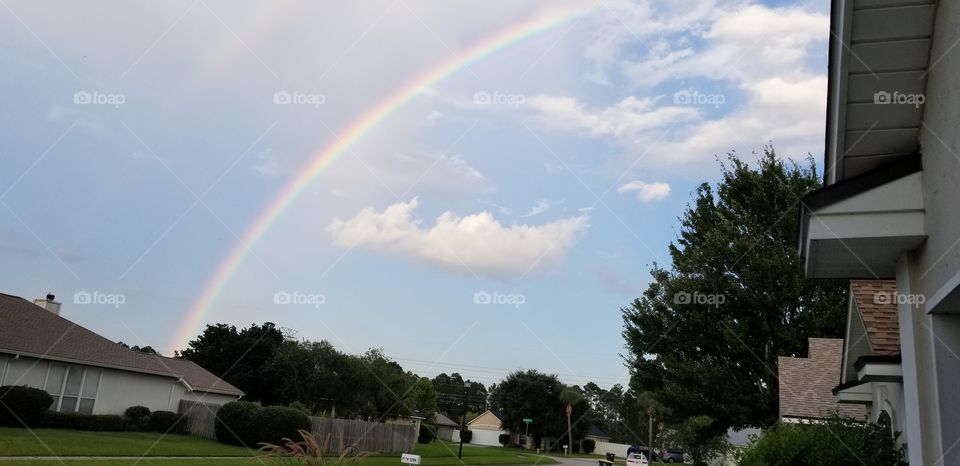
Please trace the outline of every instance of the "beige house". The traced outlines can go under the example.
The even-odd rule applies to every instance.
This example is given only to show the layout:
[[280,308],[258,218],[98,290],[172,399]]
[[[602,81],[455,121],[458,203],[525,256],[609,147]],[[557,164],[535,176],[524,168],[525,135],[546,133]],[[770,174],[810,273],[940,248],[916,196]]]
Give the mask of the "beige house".
[[779,387],[779,415],[783,422],[810,422],[824,419],[835,413],[861,419],[865,416],[865,409],[861,406],[837,403],[832,391],[839,382],[841,374],[840,368],[843,352],[844,341],[840,339],[822,338],[809,338],[808,358],[778,357]]
[[[486,410],[485,412],[474,418],[467,423],[467,427],[472,433],[472,438],[470,443],[479,445],[500,446],[499,437],[502,434],[510,434],[510,432],[502,428],[502,424],[504,416],[500,413],[492,410]],[[516,443],[516,436],[511,434],[511,442]]]
[[57,411],[102,414],[121,414],[130,406],[139,405],[155,410],[178,411],[180,400],[189,400],[220,404],[239,399],[243,392],[190,361],[134,352],[60,316],[60,304],[50,295],[33,303],[17,296],[0,294],[0,385],[20,385],[43,389],[53,396],[54,402],[50,409]]

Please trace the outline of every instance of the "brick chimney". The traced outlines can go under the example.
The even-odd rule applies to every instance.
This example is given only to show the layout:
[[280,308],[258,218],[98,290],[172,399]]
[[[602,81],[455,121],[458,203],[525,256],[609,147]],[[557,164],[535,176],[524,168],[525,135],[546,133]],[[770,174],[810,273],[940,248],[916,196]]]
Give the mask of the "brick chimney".
[[34,304],[54,314],[59,315],[61,303],[55,301],[55,295],[52,293],[48,293],[45,298],[38,298],[34,300]]

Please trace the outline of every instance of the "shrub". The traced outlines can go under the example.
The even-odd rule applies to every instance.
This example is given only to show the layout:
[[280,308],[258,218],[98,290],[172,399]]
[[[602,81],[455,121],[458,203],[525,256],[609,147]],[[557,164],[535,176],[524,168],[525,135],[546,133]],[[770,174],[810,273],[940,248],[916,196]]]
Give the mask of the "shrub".
[[311,433],[305,430],[301,430],[297,433],[302,440],[298,441],[293,438],[285,439],[283,445],[277,444],[265,443],[260,447],[261,451],[267,452],[267,457],[280,458],[279,464],[290,464],[311,466],[358,466],[369,454],[365,452],[358,452],[355,446],[343,446],[345,442],[341,431],[339,442],[340,448],[339,453],[332,449],[331,435],[327,434],[322,441]]
[[510,443],[510,435],[508,434],[500,434],[498,437],[498,443],[499,443],[505,447]]
[[596,445],[596,441],[593,439],[583,439],[581,442],[582,451],[586,454],[591,454],[595,451]]
[[246,401],[234,401],[225,404],[218,409],[215,421],[215,436],[218,441],[234,445],[254,447],[258,443],[257,415],[263,408],[258,404]]
[[149,422],[150,416],[150,412],[149,408],[142,406],[131,406],[125,410],[123,417],[124,425],[126,430],[137,431],[146,431],[150,430],[150,426]]
[[295,408],[280,406],[268,406],[260,410],[255,417],[255,423],[257,427],[257,437],[254,445],[261,443],[268,443],[275,444],[283,442],[284,437],[290,439],[297,438],[299,430],[310,431],[312,426],[308,416]]
[[181,419],[176,412],[164,411],[155,411],[149,415],[149,426],[152,431],[163,433],[179,433],[181,430]]
[[290,403],[288,407],[296,409],[302,412],[306,415],[309,416],[313,415],[313,412],[309,409],[307,405],[299,401],[295,401]]
[[21,427],[22,426],[33,426],[40,422],[43,414],[51,405],[53,401],[52,397],[43,390],[22,386],[1,386],[0,391],[0,425]]
[[49,412],[44,413],[43,418],[40,424],[41,427],[77,430],[86,431],[121,431],[125,430],[125,423],[123,418],[117,415],[99,415],[79,413]]
[[465,429],[460,431],[460,437],[463,443],[470,443],[472,439],[472,431],[468,430],[469,429]]
[[766,431],[754,444],[743,451],[739,465],[745,466],[783,466],[799,464],[824,465],[855,464],[867,464],[873,466],[893,466],[901,464],[903,450],[896,444],[896,436],[892,435],[889,424],[879,423],[865,423],[850,419],[834,417],[821,424],[791,424],[781,423]]
[[580,442],[576,441],[572,441],[574,442],[571,442],[571,452],[576,454],[580,452]]
[[420,428],[418,435],[418,443],[425,444],[429,443],[433,441],[435,437],[435,433],[431,427],[421,423]]

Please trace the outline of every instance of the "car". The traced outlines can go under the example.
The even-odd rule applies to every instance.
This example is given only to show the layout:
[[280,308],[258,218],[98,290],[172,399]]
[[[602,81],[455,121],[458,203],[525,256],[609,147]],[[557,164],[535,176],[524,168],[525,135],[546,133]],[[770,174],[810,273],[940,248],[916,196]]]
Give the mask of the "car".
[[661,452],[660,456],[662,459],[661,461],[665,463],[684,463],[684,455],[683,450],[679,449],[666,449]]
[[659,461],[659,455],[654,451],[651,459],[651,453],[649,449],[645,446],[639,445],[633,445],[628,447],[627,454],[636,453],[642,453],[645,457],[654,461]]
[[628,466],[648,466],[648,461],[646,456],[642,453],[631,453],[627,455],[626,464]]

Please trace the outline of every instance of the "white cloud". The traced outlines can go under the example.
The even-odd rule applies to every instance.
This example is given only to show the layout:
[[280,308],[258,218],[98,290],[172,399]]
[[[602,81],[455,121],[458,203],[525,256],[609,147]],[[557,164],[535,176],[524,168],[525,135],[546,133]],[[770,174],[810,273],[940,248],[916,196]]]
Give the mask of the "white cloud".
[[254,170],[263,175],[274,177],[277,177],[286,174],[287,170],[282,167],[277,156],[271,151],[269,150],[258,154],[259,163],[253,165]]
[[588,218],[584,216],[561,219],[541,225],[519,224],[504,226],[486,211],[462,217],[450,212],[445,212],[439,216],[433,226],[424,226],[415,213],[419,201],[415,198],[408,202],[393,204],[380,213],[368,207],[349,220],[335,219],[327,228],[337,245],[343,248],[364,247],[372,250],[402,255],[430,265],[503,279],[521,276],[532,270],[549,268],[558,265],[575,242],[577,234],[588,228]]
[[538,112],[547,125],[559,130],[579,130],[591,136],[610,136],[626,138],[670,124],[699,119],[699,113],[695,107],[665,106],[656,106],[658,98],[641,98],[629,96],[613,106],[602,108],[586,106],[573,97],[537,95],[528,101],[528,105]]
[[539,199],[536,203],[531,209],[518,217],[522,218],[526,218],[538,215],[544,213],[548,211],[553,207],[554,203],[548,199]]
[[635,191],[637,192],[637,197],[641,202],[646,203],[665,199],[669,194],[671,189],[669,184],[662,182],[657,182],[649,183],[641,181],[632,181],[619,187],[616,191],[620,193]]

